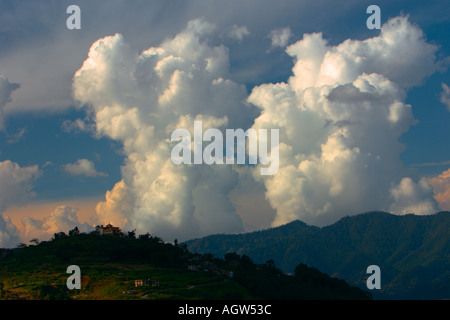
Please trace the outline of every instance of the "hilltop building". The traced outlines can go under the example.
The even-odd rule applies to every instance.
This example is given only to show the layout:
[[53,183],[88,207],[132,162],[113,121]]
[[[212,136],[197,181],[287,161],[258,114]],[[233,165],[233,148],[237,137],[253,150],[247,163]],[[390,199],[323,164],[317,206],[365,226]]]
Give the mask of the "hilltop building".
[[115,227],[110,224],[109,224],[105,226],[101,225],[96,226],[96,232],[101,235],[112,235],[121,234],[122,232],[120,228],[119,227]]

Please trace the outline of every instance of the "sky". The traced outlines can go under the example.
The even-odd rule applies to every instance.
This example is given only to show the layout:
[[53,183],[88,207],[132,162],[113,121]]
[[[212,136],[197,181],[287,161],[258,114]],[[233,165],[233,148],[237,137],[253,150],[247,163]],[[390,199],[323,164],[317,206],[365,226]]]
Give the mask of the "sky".
[[[297,219],[316,226],[330,225],[345,216],[377,210],[400,214],[429,214],[450,209],[450,39],[450,4],[446,1],[302,1],[298,0],[198,1],[109,1],[3,0],[0,4],[0,247],[14,247],[31,239],[48,240],[58,231],[67,232],[77,226],[81,231],[90,232],[98,224],[111,224],[142,234],[148,232],[169,241],[182,241],[211,234],[248,232],[281,225]],[[171,132],[178,128],[193,130],[195,120],[201,120],[205,129],[279,129],[279,171],[273,175],[261,175],[261,163],[254,165],[205,164],[175,165],[171,160]],[[370,16],[366,11],[371,4],[379,5],[381,29],[368,29],[366,22]],[[73,18],[70,4],[80,7],[80,29],[68,29],[67,22]]]

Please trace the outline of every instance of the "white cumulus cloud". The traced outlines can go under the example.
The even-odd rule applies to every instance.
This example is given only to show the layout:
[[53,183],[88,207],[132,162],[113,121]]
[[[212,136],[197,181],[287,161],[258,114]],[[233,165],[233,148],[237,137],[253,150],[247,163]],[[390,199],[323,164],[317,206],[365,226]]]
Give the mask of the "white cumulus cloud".
[[404,148],[397,139],[415,123],[410,105],[405,103],[406,87],[418,84],[435,71],[435,46],[426,42],[421,30],[408,22],[407,16],[390,19],[383,27],[380,35],[363,41],[349,39],[336,46],[330,46],[320,33],[306,34],[303,39],[289,46],[286,51],[294,58],[293,74],[286,83],[264,84],[254,88],[248,100],[260,108],[262,113],[255,121],[253,128],[280,128],[280,168],[277,175],[263,178],[256,174],[256,178],[264,181],[266,188],[266,197],[277,213],[272,225],[278,225],[297,219],[313,224],[322,225],[331,223],[343,216],[373,210],[387,210],[400,214],[412,212],[419,214],[434,213],[437,207],[429,185],[425,181],[414,178],[414,173],[406,170],[398,157]]
[[[240,209],[248,205],[242,195],[236,197],[236,190],[242,190],[242,185],[256,185],[240,181],[245,175],[229,165],[174,165],[169,157],[174,144],[170,141],[171,132],[178,128],[192,129],[194,120],[203,120],[204,127],[231,128],[280,129],[279,170],[276,175],[261,177],[259,167],[249,167],[257,184],[265,189],[265,198],[276,213],[271,225],[277,225],[297,219],[316,225],[329,224],[346,215],[372,210],[389,210],[399,214],[413,212],[420,214],[433,213],[437,206],[429,184],[404,167],[399,158],[404,149],[398,138],[415,123],[411,106],[405,103],[407,88],[419,84],[436,70],[435,46],[427,42],[421,30],[407,21],[408,17],[396,17],[383,25],[380,35],[363,41],[349,39],[336,46],[330,46],[320,33],[304,35],[302,40],[288,46],[286,52],[294,59],[293,74],[286,82],[262,84],[254,88],[248,97],[245,87],[229,79],[229,62],[228,49],[222,45],[213,46],[208,43],[215,26],[201,19],[189,22],[185,30],[155,46],[139,53],[129,46],[122,35],[118,34],[100,39],[91,46],[88,56],[73,78],[73,95],[80,105],[89,109],[97,136],[105,136],[121,142],[126,159],[122,171],[122,178],[96,207],[99,220],[118,224],[126,229],[137,229],[137,233],[152,232],[170,240],[175,237],[181,240],[213,233],[241,232],[244,224],[236,211],[234,199]],[[274,44],[286,47],[291,36],[290,30],[279,34]],[[254,106],[260,109],[260,115],[255,118]],[[264,213],[266,221],[273,212],[269,210]],[[254,212],[245,222],[255,221]],[[263,199],[253,194],[252,199]]]
[[[174,166],[170,157],[173,144],[170,140],[171,132],[178,128],[192,129],[194,120],[202,120],[204,127],[243,128],[248,125],[249,114],[254,111],[245,101],[247,96],[245,87],[228,79],[229,58],[228,49],[223,46],[209,46],[207,39],[215,26],[203,20],[194,20],[188,23],[187,28],[175,36],[166,40],[157,47],[151,47],[139,54],[127,45],[122,35],[118,34],[100,39],[92,45],[88,57],[75,75],[73,83],[75,99],[92,109],[97,133],[122,142],[126,160],[122,173],[123,181],[106,195],[105,201],[96,207],[102,219],[125,223],[128,229],[137,229],[137,233],[152,232],[169,239],[176,236],[179,240],[215,232],[234,232],[243,230],[242,223],[227,195],[238,182],[238,174],[229,166]],[[105,216],[109,211],[111,217]]]
[[75,163],[71,164],[70,163],[65,165],[64,166],[64,170],[73,175],[81,175],[89,177],[96,177],[100,176],[102,177],[107,176],[107,174],[102,172],[97,171],[93,162],[87,159],[78,159]]
[[427,182],[432,186],[434,190],[435,198],[439,203],[442,210],[450,211],[450,169],[447,170],[438,175],[438,176],[426,179]]
[[415,214],[429,214],[437,211],[436,203],[433,198],[433,191],[432,187],[425,179],[421,179],[417,184],[410,177],[406,177],[401,180],[399,184],[392,188],[390,192],[395,201],[392,207],[392,211],[402,214],[414,213]]
[[0,163],[0,212],[4,211],[9,206],[30,198],[33,194],[32,187],[33,189],[33,181],[42,174],[37,165],[26,167],[22,167],[18,164],[8,160],[7,160]]
[[100,223],[105,225],[109,223],[116,226],[125,226],[132,213],[132,198],[127,186],[123,180],[117,182],[111,191],[107,191],[105,197],[105,201],[99,202],[96,206],[96,212]]
[[246,26],[241,26],[233,25],[228,33],[228,34],[231,38],[235,39],[239,42],[242,42],[244,38],[245,37],[251,34],[250,33],[250,32]]
[[303,39],[287,47],[287,53],[296,59],[296,63],[293,69],[294,75],[290,82],[295,90],[302,90],[311,86],[317,86],[343,84],[351,82],[364,73],[368,74],[375,73],[380,74],[403,88],[420,84],[426,76],[430,75],[437,70],[435,53],[438,47],[427,42],[421,29],[409,22],[407,17],[397,17],[391,19],[382,26],[380,35],[363,41],[349,39],[336,46],[328,46],[321,33],[317,33],[304,35]]
[[[34,194],[32,190],[34,180],[40,176],[41,172],[37,166],[23,167],[11,161],[7,160],[0,163],[0,213],[2,212],[11,206],[31,198]],[[9,217],[4,217],[0,214],[0,247],[14,247],[18,241],[18,230],[12,223]]]
[[4,217],[0,214],[0,248],[10,248],[14,247],[20,242],[19,233],[16,227],[11,221],[12,220],[8,217]]
[[77,226],[80,232],[89,232],[95,230],[92,226],[86,223],[80,223],[77,216],[77,210],[68,206],[59,206],[47,216],[41,219],[37,219],[29,217],[25,217],[22,221],[24,228],[23,238],[29,239],[36,238],[40,240],[49,240],[55,233],[62,232],[66,233]]
[[283,48],[287,46],[290,39],[293,35],[292,30],[288,27],[284,27],[286,28],[275,29],[270,32],[268,36],[271,40],[271,47],[273,48],[278,47]]

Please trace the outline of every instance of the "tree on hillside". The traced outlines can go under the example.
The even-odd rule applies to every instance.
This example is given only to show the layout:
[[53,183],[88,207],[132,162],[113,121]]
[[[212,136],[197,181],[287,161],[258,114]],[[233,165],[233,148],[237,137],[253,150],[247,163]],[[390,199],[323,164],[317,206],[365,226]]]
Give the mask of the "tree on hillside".
[[136,239],[136,229],[135,229],[131,231],[128,231],[127,236],[128,238],[132,239]]
[[150,239],[151,236],[150,233],[147,232],[147,233],[139,235],[139,240],[146,240]]
[[57,232],[59,233],[54,233],[53,240],[65,238],[68,236],[63,232]]
[[80,232],[77,226],[75,228],[69,231],[69,236],[75,236],[80,234]]

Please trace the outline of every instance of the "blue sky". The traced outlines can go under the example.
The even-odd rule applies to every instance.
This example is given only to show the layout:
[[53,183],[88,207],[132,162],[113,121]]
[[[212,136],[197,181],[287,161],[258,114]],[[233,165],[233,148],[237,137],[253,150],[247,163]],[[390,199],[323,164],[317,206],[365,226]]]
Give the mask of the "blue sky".
[[[151,47],[163,46],[164,39],[174,39],[193,19],[202,19],[216,28],[207,34],[207,40],[200,39],[202,45],[226,48],[228,66],[224,76],[245,89],[247,97],[251,95],[253,90],[261,85],[288,81],[296,60],[285,51],[287,47],[302,39],[304,34],[322,32],[330,47],[337,46],[347,39],[362,40],[379,36],[381,30],[369,30],[366,26],[366,8],[371,4],[377,4],[381,9],[381,24],[396,16],[408,15],[408,22],[422,30],[427,43],[437,45],[435,70],[421,79],[419,84],[403,88],[406,96],[403,102],[411,105],[416,124],[407,127],[406,132],[396,137],[406,148],[399,156],[404,168],[413,168],[411,175],[416,182],[421,178],[432,179],[435,194],[445,192],[448,182],[443,174],[450,168],[450,108],[440,101],[443,90],[442,83],[450,84],[449,70],[450,42],[448,35],[450,28],[450,4],[446,1],[338,1],[169,1],[25,1],[4,0],[0,4],[0,73],[11,84],[21,85],[9,94],[10,101],[1,106],[0,118],[4,124],[0,134],[0,162],[9,160],[22,168],[37,166],[36,176],[25,183],[31,185],[18,200],[5,201],[0,207],[5,216],[9,216],[18,230],[8,229],[12,239],[25,237],[20,219],[26,216],[33,217],[33,212],[25,213],[16,208],[26,207],[36,203],[59,203],[79,201],[81,209],[83,199],[89,199],[89,203],[105,201],[105,194],[113,189],[122,178],[129,191],[139,187],[133,184],[136,179],[121,170],[135,170],[127,160],[132,152],[123,149],[124,139],[97,133],[93,127],[75,128],[77,119],[87,126],[95,126],[99,109],[89,107],[89,98],[81,102],[73,97],[72,79],[88,56],[89,48],[98,39],[120,33],[127,44],[137,54]],[[308,216],[283,207],[270,191],[271,181],[248,181],[249,174],[240,172],[240,177],[233,188],[220,189],[235,196],[233,206],[249,212],[246,217],[237,209],[241,226],[222,230],[228,232],[250,230],[267,227],[290,216],[300,218]],[[66,7],[76,3],[81,9],[81,30],[67,30],[66,25]],[[264,212],[259,219],[248,202],[236,195],[244,186],[247,182],[246,192],[257,199],[265,198],[264,208],[254,205],[254,211],[260,210]],[[282,47],[272,46],[271,31],[289,27],[290,36]],[[132,208],[122,227],[133,227],[133,221],[144,229],[146,224],[137,218],[144,207]],[[251,127],[262,110],[251,106],[243,114],[241,123]],[[75,165],[79,159],[87,159],[93,167],[70,171],[68,165]],[[84,216],[92,215],[91,223],[104,221],[94,216],[104,217],[93,206]],[[222,231],[216,228],[207,229],[206,223],[201,232],[187,232],[186,237]],[[246,28],[241,40],[230,34],[233,26]],[[330,223],[344,214],[340,213],[324,220],[317,220],[318,224]],[[47,221],[43,211],[35,216],[34,226],[41,225],[35,221]],[[344,206],[330,201],[337,211],[344,210]],[[446,201],[442,195],[439,209],[445,209]],[[83,224],[88,218],[69,221]],[[163,223],[160,230],[171,229]],[[400,185],[400,177],[391,183]],[[137,194],[130,191],[133,196],[143,201]],[[202,206],[193,201],[193,207]]]

